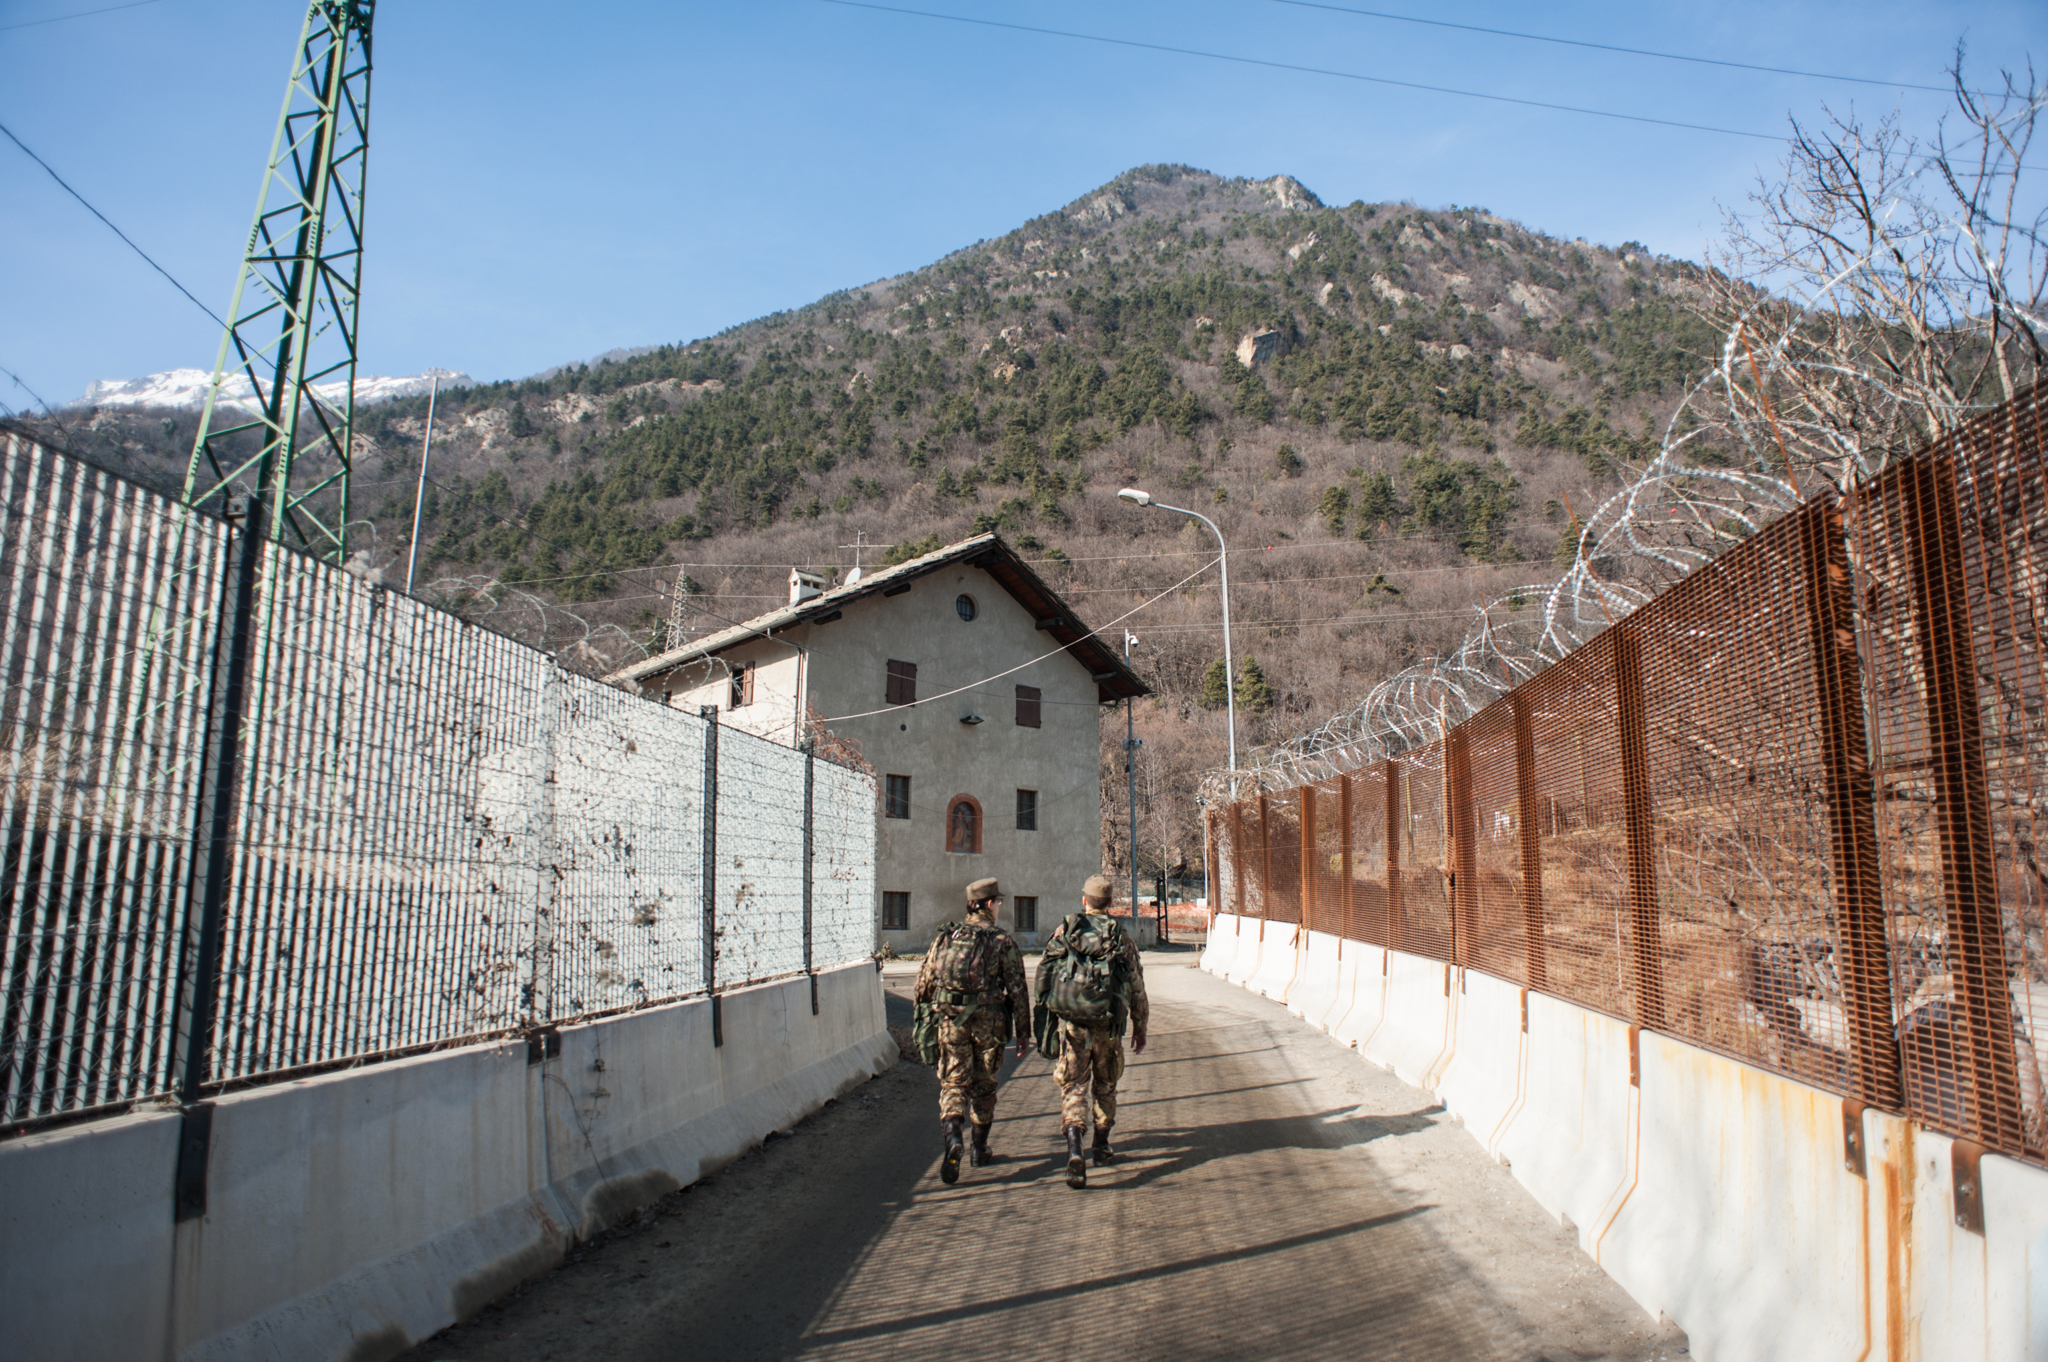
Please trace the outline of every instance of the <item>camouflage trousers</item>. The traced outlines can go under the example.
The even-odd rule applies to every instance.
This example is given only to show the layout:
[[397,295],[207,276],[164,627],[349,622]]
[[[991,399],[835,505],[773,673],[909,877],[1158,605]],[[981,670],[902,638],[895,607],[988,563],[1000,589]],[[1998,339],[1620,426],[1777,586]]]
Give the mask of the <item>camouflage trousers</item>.
[[994,1120],[998,1079],[1008,1027],[1005,1012],[981,1006],[962,1023],[943,1018],[939,1024],[937,1072],[940,1084],[940,1119],[971,1118],[974,1123],[986,1125]]
[[1094,1027],[1064,1020],[1059,1021],[1061,1052],[1054,1066],[1054,1077],[1061,1090],[1061,1126],[1087,1129],[1091,1099],[1096,1128],[1106,1129],[1115,1122],[1117,1084],[1125,1068],[1121,1037],[1115,1028],[1108,1025]]

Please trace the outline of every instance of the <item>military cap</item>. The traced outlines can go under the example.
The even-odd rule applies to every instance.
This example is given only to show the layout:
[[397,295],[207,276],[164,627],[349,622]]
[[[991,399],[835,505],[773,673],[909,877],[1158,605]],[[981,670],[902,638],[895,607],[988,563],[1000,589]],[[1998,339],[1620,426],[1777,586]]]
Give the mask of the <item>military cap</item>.
[[1084,898],[1094,902],[1106,903],[1113,897],[1114,887],[1112,881],[1104,875],[1097,874],[1088,878],[1083,887],[1082,892]]
[[998,881],[994,878],[985,878],[970,883],[966,887],[966,902],[971,905],[1002,896]]

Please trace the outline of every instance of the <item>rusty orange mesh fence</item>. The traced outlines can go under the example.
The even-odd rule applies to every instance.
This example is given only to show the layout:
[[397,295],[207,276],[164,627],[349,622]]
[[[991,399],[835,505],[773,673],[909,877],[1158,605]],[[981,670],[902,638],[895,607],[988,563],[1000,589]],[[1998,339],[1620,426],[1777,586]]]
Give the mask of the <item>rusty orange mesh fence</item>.
[[1859,501],[1854,528],[1861,653],[1871,706],[1883,896],[1906,1108],[1928,1124],[2004,1149],[2048,1156],[2036,1035],[2048,997],[2043,951],[2043,874],[2036,849],[2040,802],[2048,788],[2048,722],[2044,722],[2044,634],[2048,629],[2040,543],[2048,528],[2041,391],[1963,429],[1929,454],[1890,469]]
[[1469,883],[1469,894],[1461,901],[1461,953],[1465,963],[1520,984],[1527,984],[1528,936],[1522,901],[1523,876],[1515,711],[1508,703],[1495,702],[1465,726],[1465,794],[1461,802],[1471,811],[1471,867],[1459,869],[1460,879]]
[[1293,923],[1301,920],[1303,903],[1302,850],[1302,791],[1298,788],[1265,798],[1263,814],[1265,841],[1264,872],[1268,906],[1266,915],[1270,920]]
[[1350,878],[1348,903],[1340,934],[1349,939],[1385,946],[1388,938],[1388,863],[1386,838],[1388,801],[1387,765],[1382,763],[1344,778],[1350,789],[1350,815],[1345,827]]
[[1819,494],[1430,745],[1337,779],[1239,800],[1214,817],[1221,906],[1469,966],[1916,1119],[1999,1150],[2048,1161],[2048,1107],[2037,1027],[2048,1026],[2048,862],[2036,827],[2048,809],[2048,384],[1890,469],[1842,503]]
[[1542,911],[1541,972],[1532,967],[1530,984],[1582,1005],[1621,1017],[1631,1014],[1623,945],[1626,934],[1626,854],[1618,711],[1615,701],[1612,636],[1603,634],[1518,690],[1532,729],[1529,776],[1536,829]]
[[1346,918],[1346,866],[1344,829],[1346,822],[1346,782],[1339,778],[1304,787],[1312,802],[1313,832],[1306,845],[1304,859],[1307,865],[1307,909],[1303,922],[1313,930],[1332,935],[1341,935]]
[[1395,821],[1400,879],[1397,949],[1446,961],[1452,958],[1452,927],[1449,870],[1449,831],[1446,821],[1444,744],[1438,742],[1403,756],[1396,764],[1400,772],[1400,791]]

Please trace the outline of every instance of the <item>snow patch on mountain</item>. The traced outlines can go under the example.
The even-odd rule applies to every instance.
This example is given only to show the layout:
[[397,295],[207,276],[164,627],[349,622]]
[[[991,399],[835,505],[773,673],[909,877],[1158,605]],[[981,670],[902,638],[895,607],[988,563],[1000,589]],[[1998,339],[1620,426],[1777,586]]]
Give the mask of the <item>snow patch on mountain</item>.
[[[103,408],[139,408],[194,409],[203,407],[213,375],[205,370],[182,368],[128,380],[101,380],[91,383],[83,397],[68,405]],[[354,386],[357,404],[369,404],[427,393],[437,377],[442,387],[468,386],[474,381],[465,373],[431,369],[419,375],[404,377],[359,376]],[[221,401],[251,411],[257,410],[254,388],[245,374],[238,373],[223,379]],[[323,402],[339,403],[348,391],[346,382],[315,384],[314,391]]]

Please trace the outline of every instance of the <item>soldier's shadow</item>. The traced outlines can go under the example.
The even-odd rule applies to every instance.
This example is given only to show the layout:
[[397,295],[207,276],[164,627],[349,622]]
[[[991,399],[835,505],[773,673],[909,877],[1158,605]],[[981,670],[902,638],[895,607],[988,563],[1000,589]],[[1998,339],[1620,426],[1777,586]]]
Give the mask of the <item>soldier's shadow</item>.
[[[1355,1108],[1341,1107],[1322,1112],[1193,1126],[1134,1128],[1114,1141],[1118,1157],[1106,1168],[1091,1167],[1089,1186],[1106,1190],[1139,1188],[1219,1159],[1255,1155],[1263,1151],[1287,1149],[1327,1150],[1367,1144],[1380,1139],[1400,1137],[1433,1128],[1445,1111],[1440,1103],[1411,1112],[1382,1115],[1358,1114]],[[1064,1166],[1064,1154],[1051,1162]]]

